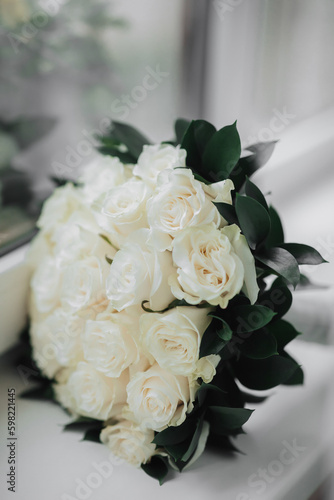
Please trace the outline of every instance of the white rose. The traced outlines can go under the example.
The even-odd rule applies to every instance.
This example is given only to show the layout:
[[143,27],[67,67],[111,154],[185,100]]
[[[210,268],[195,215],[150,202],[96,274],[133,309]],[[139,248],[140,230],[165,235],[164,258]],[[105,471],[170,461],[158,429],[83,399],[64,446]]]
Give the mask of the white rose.
[[134,322],[130,316],[124,311],[119,313],[101,313],[92,321],[87,321],[82,338],[82,344],[85,359],[89,362],[100,372],[109,377],[119,377],[123,371],[131,365],[139,360],[139,352],[134,337],[139,322]]
[[33,323],[31,327],[31,337],[33,348],[33,353],[35,361],[42,371],[50,378],[62,367],[74,366],[83,358],[80,339],[80,336],[84,328],[84,320],[76,315],[69,314],[60,307],[51,314],[46,317],[43,321],[39,322]]
[[48,235],[43,231],[39,231],[37,235],[33,239],[30,244],[25,261],[31,270],[35,270],[40,264],[43,259],[47,256],[51,257],[53,254],[53,245]]
[[215,355],[211,354],[198,360],[196,365],[196,369],[192,376],[192,379],[195,380],[198,378],[202,378],[205,383],[210,383],[216,374],[216,368],[220,360],[221,359],[219,355]]
[[126,403],[126,385],[128,381],[128,372],[124,371],[120,377],[116,379],[105,376],[97,371],[89,363],[83,362],[79,362],[76,368],[70,373],[66,382],[57,384],[54,387],[57,400],[67,409],[75,415],[80,415],[101,420],[106,420],[119,413],[121,408]]
[[94,256],[88,256],[64,268],[63,273],[61,295],[61,302],[63,307],[69,310],[77,311],[89,307],[93,307],[106,302],[105,287],[105,277],[109,268],[109,264],[105,261]]
[[113,243],[119,248],[133,231],[147,226],[146,206],[146,202],[150,194],[150,190],[144,182],[133,179],[121,185],[108,191],[100,197],[96,199],[92,206],[99,226],[108,233]]
[[32,356],[36,364],[45,377],[52,379],[62,367],[62,366],[57,359],[56,352],[57,354],[57,349],[54,344],[50,339],[48,326],[43,322],[33,322],[30,327],[30,337],[32,348]]
[[148,229],[141,229],[132,234],[122,248],[117,253],[110,267],[109,275],[106,280],[106,292],[112,307],[119,311],[129,306],[139,304],[146,299],[151,304],[148,306],[155,310],[160,310],[165,308],[171,303],[174,298],[168,284],[168,276],[173,271],[172,258],[171,253],[167,251],[161,253],[146,243],[150,234]]
[[231,203],[231,195],[230,193],[233,188],[233,184],[230,180],[224,181],[214,188],[208,186],[196,180],[191,170],[183,168],[170,171],[164,171],[158,176],[157,193],[150,198],[147,204],[147,212],[148,222],[153,231],[152,234],[152,240],[160,250],[171,249],[172,242],[174,237],[187,227],[213,223],[217,227],[227,222],[220,215],[212,201],[218,199],[227,203]]
[[130,464],[139,468],[143,464],[147,463],[151,457],[155,454],[156,445],[152,443],[154,436],[154,431],[150,429],[143,429],[141,428],[133,422],[124,419],[117,424],[107,426],[101,431],[100,438],[102,442],[111,450],[114,455],[123,459]]
[[[199,360],[199,352],[201,339],[212,318],[208,316],[209,309],[205,308],[187,307],[176,307],[162,314],[152,313],[143,314],[140,319],[141,344],[144,352],[150,360],[155,359],[161,367],[177,375],[189,376],[190,377],[194,375],[199,376],[202,370],[207,381],[206,357]],[[211,380],[216,372],[211,370]]]
[[130,169],[124,166],[117,157],[113,157],[102,155],[100,155],[90,163],[84,167],[83,172],[78,181],[83,184],[82,191],[89,204],[91,202],[103,193],[111,189],[124,183],[131,176]]
[[[226,308],[230,299],[240,292],[244,284],[246,272],[251,276],[251,283],[248,283],[248,289],[255,289],[256,285],[254,260],[248,247],[246,240],[236,225],[228,226],[220,230],[211,225],[207,225],[197,228],[187,228],[175,238],[173,249],[173,260],[178,269],[169,279],[173,294],[180,299],[184,299],[191,304],[197,304],[204,300],[214,306],[218,305],[222,308]],[[234,247],[232,243],[236,240],[239,244]]]
[[185,167],[186,151],[178,146],[175,147],[167,144],[159,144],[157,145],[145,145],[141,154],[138,159],[138,161],[133,170],[134,175],[139,177],[146,181],[149,185],[154,186],[160,172],[166,169],[173,169],[177,167]]
[[[41,214],[37,223],[38,227],[48,232],[51,232],[59,225],[65,224],[74,211],[79,210],[85,210],[80,195],[80,190],[74,187],[73,184],[69,183],[64,186],[57,188],[51,196],[44,203]],[[87,216],[91,217],[87,208]]]
[[60,304],[61,278],[61,272],[55,258],[48,256],[44,257],[44,258],[36,269],[31,281],[31,288],[36,309],[40,312],[45,313],[50,311]]
[[64,225],[57,228],[51,238],[54,243],[54,254],[60,266],[63,267],[89,256],[93,256],[97,257],[102,261],[104,261],[106,255],[112,259],[115,254],[115,249],[102,238],[99,235],[100,229],[97,225],[94,232],[85,228],[78,224],[74,220]]
[[178,426],[185,420],[190,400],[190,391],[189,382],[186,377],[176,376],[167,371],[162,369],[158,364],[155,364],[144,372],[139,372],[134,375],[127,386],[127,401],[129,414],[132,414],[135,421],[143,428],[149,428],[158,431],[162,430],[168,426]]

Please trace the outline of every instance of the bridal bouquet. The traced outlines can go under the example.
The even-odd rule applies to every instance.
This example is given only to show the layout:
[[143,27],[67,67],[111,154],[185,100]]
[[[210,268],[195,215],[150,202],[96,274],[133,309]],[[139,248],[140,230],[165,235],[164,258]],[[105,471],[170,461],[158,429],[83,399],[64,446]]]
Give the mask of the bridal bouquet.
[[251,146],[242,154],[236,123],[218,130],[208,122],[177,120],[175,140],[155,145],[127,124],[114,123],[108,134],[100,138],[100,156],[86,168],[77,183],[68,182],[59,187],[44,205],[38,224],[40,230],[31,247],[29,260],[34,269],[31,285],[30,306],[32,356],[54,397],[74,418],[67,428],[83,428],[86,438],[101,441],[115,454],[162,482],[171,467],[180,471],[194,462],[210,441],[224,449],[236,449],[233,441],[253,412],[247,407],[264,399],[251,392],[269,389],[280,384],[299,384],[303,382],[303,371],[284,348],[299,334],[283,317],[290,307],[292,299],[291,287],[309,285],[307,278],[300,274],[299,265],[324,263],[319,253],[309,246],[285,242],[279,217],[250,177],[271,155],[275,143],[264,143]]

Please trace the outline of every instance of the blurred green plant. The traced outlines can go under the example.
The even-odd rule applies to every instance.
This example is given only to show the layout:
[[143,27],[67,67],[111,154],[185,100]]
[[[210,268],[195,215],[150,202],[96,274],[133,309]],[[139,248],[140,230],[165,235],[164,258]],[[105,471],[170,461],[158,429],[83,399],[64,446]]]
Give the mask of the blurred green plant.
[[10,121],[0,120],[0,256],[27,240],[35,233],[35,223],[39,209],[34,202],[30,175],[15,168],[15,157],[51,131],[55,124],[55,120],[47,117],[40,117],[28,118],[22,117]]
[[[83,5],[82,0],[69,0],[65,3],[60,0],[40,2],[33,0],[0,0],[0,18],[1,24],[0,37],[1,41],[0,50],[0,60],[2,68],[0,80],[4,86],[20,85],[20,79],[31,78],[38,76],[60,74],[76,81],[81,88],[87,86],[91,89],[92,85],[97,84],[100,88],[103,76],[107,77],[105,81],[110,85],[110,79],[111,69],[114,65],[112,52],[107,37],[110,29],[126,28],[127,24],[125,20],[112,16],[110,12],[113,6],[109,0],[96,0]],[[53,8],[49,10],[52,3]]]

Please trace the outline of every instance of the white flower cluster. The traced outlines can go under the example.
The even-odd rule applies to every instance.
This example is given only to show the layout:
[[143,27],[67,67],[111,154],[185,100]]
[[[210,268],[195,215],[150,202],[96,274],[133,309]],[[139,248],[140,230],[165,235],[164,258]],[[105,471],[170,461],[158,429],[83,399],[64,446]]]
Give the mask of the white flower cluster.
[[[227,225],[212,201],[231,203],[232,182],[228,180],[207,185],[195,179],[191,170],[186,167],[186,152],[178,147],[164,144],[145,147],[136,165],[124,165],[116,158],[102,156],[86,168],[78,187],[68,184],[58,189],[44,205],[38,224],[40,231],[31,247],[29,259],[34,269],[30,300],[31,332],[34,359],[44,374],[56,381],[54,386],[58,401],[75,416],[86,416],[104,421],[101,439],[116,454],[137,466],[148,461],[156,451],[152,440],[156,431],[181,424],[191,410],[200,378],[206,382],[212,381],[220,357],[213,355],[198,359],[201,339],[211,320],[208,314],[216,305],[226,308],[230,299],[243,290],[253,303],[256,299],[257,291],[254,261],[244,237],[236,225]],[[164,312],[145,312],[142,306],[143,300],[151,311],[164,311],[176,299],[184,299],[189,305],[170,308]]]

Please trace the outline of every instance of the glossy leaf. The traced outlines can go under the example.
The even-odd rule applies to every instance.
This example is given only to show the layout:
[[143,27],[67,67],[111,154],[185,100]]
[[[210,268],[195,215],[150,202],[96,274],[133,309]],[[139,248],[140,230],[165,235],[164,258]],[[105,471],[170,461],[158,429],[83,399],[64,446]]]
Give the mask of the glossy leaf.
[[281,221],[279,216],[275,209],[271,205],[269,208],[269,212],[271,223],[269,234],[266,240],[266,246],[267,248],[279,246],[284,243],[284,233]]
[[216,130],[214,126],[205,120],[195,120],[191,122],[184,135],[180,146],[187,151],[187,165],[193,169],[207,180],[207,173],[205,165],[203,163],[203,153],[206,145]]
[[245,187],[245,191],[246,195],[254,199],[258,202],[268,211],[268,206],[264,196],[260,189],[247,177],[246,180]]
[[298,367],[296,362],[281,355],[273,355],[275,356],[260,360],[256,360],[244,357],[240,358],[236,365],[236,375],[240,382],[246,387],[256,390],[266,390],[272,388],[285,382],[291,377]]
[[120,143],[125,145],[132,156],[137,160],[143,149],[143,146],[151,143],[148,139],[135,128],[133,126],[123,123],[113,121],[110,132],[111,136],[117,139]]
[[122,151],[117,148],[112,148],[107,146],[101,145],[103,146],[98,146],[97,149],[102,155],[108,155],[119,158],[120,161],[124,163],[130,163],[128,164],[134,163],[136,162],[136,158],[132,155],[127,152]]
[[201,418],[200,420],[199,418],[196,428],[195,433],[194,433],[188,448],[186,452],[183,455],[181,459],[183,462],[187,462],[189,460],[196,450],[202,430],[203,424],[203,418]]
[[244,425],[250,417],[253,411],[248,409],[240,408],[234,408],[215,406],[209,406],[207,417],[210,423],[210,427],[215,434],[225,434],[227,430],[231,430],[238,429]]
[[291,292],[282,279],[283,278],[277,278],[272,285],[270,289],[262,294],[258,300],[260,304],[265,306],[271,308],[276,314],[275,320],[279,319],[287,313],[291,306],[292,302],[292,296]]
[[267,326],[268,331],[276,338],[278,351],[280,351],[290,342],[302,333],[296,330],[292,324],[282,319],[273,322]]
[[[284,385],[302,385],[304,382],[304,374],[303,370],[301,366],[298,366],[296,370],[292,375],[292,376],[287,379],[284,383]],[[286,353],[282,354],[287,358],[290,359],[295,362],[291,356]]]
[[206,146],[203,157],[203,163],[208,174],[206,176],[215,182],[223,180],[228,178],[240,157],[241,149],[240,139],[235,122],[234,124],[224,127],[213,134]]
[[154,478],[158,480],[160,485],[162,485],[169,471],[168,462],[167,458],[159,455],[154,455],[148,463],[140,465],[145,473]]
[[243,156],[238,162],[234,168],[230,175],[230,179],[233,181],[236,191],[240,190],[246,180],[247,175],[249,177],[267,162],[273,153],[276,141],[268,142],[255,144],[248,147],[247,149],[252,154]]
[[295,243],[286,243],[279,246],[286,250],[294,256],[299,265],[307,264],[308,265],[318,265],[326,262],[318,251],[312,247],[307,245]]
[[275,247],[269,249],[261,255],[256,255],[256,259],[264,264],[271,269],[276,273],[280,275],[284,278],[295,287],[296,287],[299,282],[300,277],[300,273],[297,261],[296,260],[291,253],[284,249],[279,247]]
[[205,404],[207,406],[211,405],[216,406],[227,406],[227,396],[226,392],[216,385],[209,383],[202,383],[197,392],[196,396],[198,400],[199,405],[202,406]]
[[237,217],[235,208],[233,205],[226,203],[220,202],[216,202],[218,203],[214,203],[219,212],[226,221],[230,224],[235,224],[239,225],[238,217]]
[[173,445],[179,443],[183,441],[187,438],[194,433],[196,426],[196,422],[193,418],[189,417],[179,426],[171,426],[157,433],[153,441],[157,445],[162,446],[169,445]]
[[47,384],[44,384],[37,387],[32,388],[20,393],[20,398],[28,399],[45,400],[55,400],[54,390],[53,389],[51,383]]
[[64,431],[74,431],[79,430],[81,431],[90,427],[96,427],[96,425],[101,423],[95,419],[94,419],[87,417],[78,417],[77,419],[65,425],[63,428]]
[[99,443],[101,442],[100,437],[101,430],[102,428],[102,423],[100,426],[88,429],[85,433],[83,438],[82,441],[90,441],[94,442]]
[[283,385],[302,385],[304,382],[304,373],[301,367],[299,365],[298,368],[296,370],[289,379],[284,382]]
[[264,359],[274,355],[278,354],[277,349],[277,342],[275,336],[271,332],[267,332],[264,328],[251,333],[242,343],[238,344],[238,348],[243,355],[250,358],[255,359]]
[[276,313],[270,308],[265,306],[259,305],[241,305],[233,308],[234,322],[233,326],[233,330],[237,333],[247,332],[251,332],[259,329],[268,324],[272,320]]
[[245,403],[247,402],[257,404],[264,402],[268,397],[266,396],[260,396],[248,393],[244,391],[242,391],[242,395]]
[[232,330],[226,322],[220,318],[215,317],[207,329],[204,333],[201,340],[199,358],[212,354],[218,354],[224,346],[225,346],[232,336]]
[[256,200],[247,196],[243,196],[237,195],[235,206],[238,219],[240,223],[240,227],[248,242],[249,246],[253,249],[259,244],[268,236],[270,229],[270,218],[266,209]]
[[190,121],[185,119],[180,118],[175,121],[174,129],[175,127],[176,140],[177,144],[181,144],[181,143],[186,131],[188,128],[191,122]]

